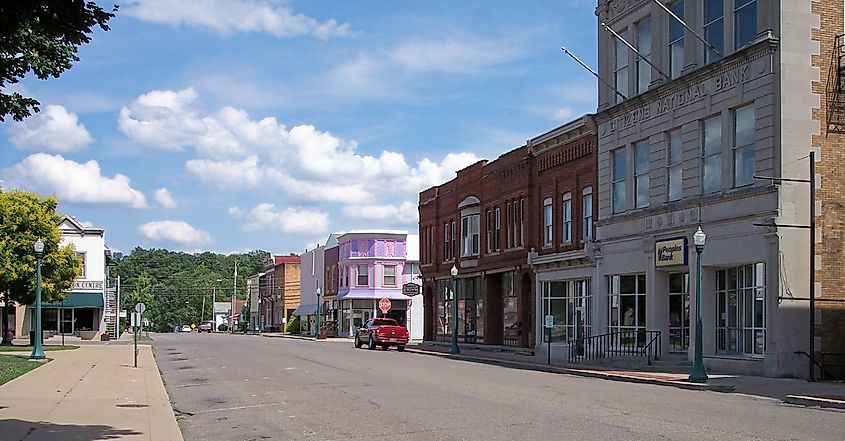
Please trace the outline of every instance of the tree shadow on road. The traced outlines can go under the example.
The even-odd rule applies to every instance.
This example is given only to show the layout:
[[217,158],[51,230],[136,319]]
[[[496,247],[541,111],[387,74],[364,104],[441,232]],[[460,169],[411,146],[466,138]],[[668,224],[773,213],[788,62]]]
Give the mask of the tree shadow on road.
[[33,441],[50,440],[73,441],[77,440],[82,441],[119,439],[128,436],[143,434],[131,429],[121,429],[105,425],[84,425],[35,422],[16,419],[0,419],[0,437],[5,441],[18,441],[22,440]]

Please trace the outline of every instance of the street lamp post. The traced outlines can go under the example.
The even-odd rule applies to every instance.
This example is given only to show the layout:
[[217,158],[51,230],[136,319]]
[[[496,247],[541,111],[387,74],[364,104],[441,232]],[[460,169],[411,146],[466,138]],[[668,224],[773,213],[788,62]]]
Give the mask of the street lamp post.
[[34,347],[32,352],[30,358],[36,360],[42,360],[46,358],[42,347],[42,336],[41,297],[41,261],[45,244],[39,239],[34,243],[34,248],[36,259],[36,276],[35,299],[35,320]]
[[454,264],[450,271],[451,277],[450,286],[452,298],[452,332],[451,345],[449,353],[456,354],[461,352],[458,345],[458,332],[457,325],[458,303],[456,289],[456,278],[458,274],[458,269]]
[[259,293],[258,300],[258,307],[257,328],[257,333],[260,334],[262,330],[262,323],[261,318],[263,314],[261,297]]
[[320,330],[321,308],[321,303],[320,299],[321,295],[321,288],[317,286],[316,293],[316,299],[317,303],[316,310],[316,327],[315,338],[320,340]]
[[701,256],[705,245],[706,235],[699,226],[693,237],[693,239],[697,255],[696,286],[696,297],[695,301],[696,311],[695,338],[695,352],[692,370],[689,376],[689,381],[702,383],[707,381],[708,379],[703,363],[701,304],[701,283],[702,277]]

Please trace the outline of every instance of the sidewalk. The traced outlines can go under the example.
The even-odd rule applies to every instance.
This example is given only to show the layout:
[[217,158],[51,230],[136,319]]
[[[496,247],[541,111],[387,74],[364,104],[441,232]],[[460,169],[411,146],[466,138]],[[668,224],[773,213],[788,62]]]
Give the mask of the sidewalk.
[[99,440],[103,439],[164,440],[182,441],[182,437],[156,364],[150,346],[139,346],[138,368],[133,368],[132,347],[125,345],[87,345],[75,350],[63,351],[48,351],[47,355],[52,361],[0,387],[0,437],[4,440]]
[[792,404],[832,408],[845,409],[845,383],[825,382],[812,383],[798,379],[774,378],[708,373],[709,381],[705,384],[688,382],[688,374],[667,373],[663,372],[609,369],[568,364],[554,359],[550,365],[534,356],[517,355],[509,352],[491,352],[474,349],[461,348],[461,354],[448,354],[449,347],[439,344],[424,343],[416,345],[409,345],[406,350],[410,352],[459,360],[491,364],[520,369],[525,369],[628,382],[650,384],[693,390],[704,390],[729,393],[738,393],[772,398]]

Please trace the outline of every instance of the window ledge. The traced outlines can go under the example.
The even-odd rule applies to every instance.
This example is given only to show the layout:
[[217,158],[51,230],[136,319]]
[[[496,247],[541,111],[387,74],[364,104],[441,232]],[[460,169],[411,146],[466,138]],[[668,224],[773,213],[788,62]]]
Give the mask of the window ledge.
[[765,359],[765,355],[750,355],[728,354],[718,354],[714,355],[707,355],[702,357],[708,359],[725,360],[740,361],[763,362]]

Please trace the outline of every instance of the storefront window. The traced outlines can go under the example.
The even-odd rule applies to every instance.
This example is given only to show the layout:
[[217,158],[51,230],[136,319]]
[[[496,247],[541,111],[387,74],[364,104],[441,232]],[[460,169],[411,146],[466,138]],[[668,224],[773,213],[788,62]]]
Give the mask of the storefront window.
[[543,316],[550,315],[554,316],[554,327],[552,331],[552,341],[571,341],[590,336],[592,332],[591,327],[592,323],[590,314],[592,298],[589,279],[581,280],[555,281],[544,281],[542,286],[543,300]]
[[609,314],[609,332],[618,334],[618,344],[628,346],[635,344],[639,346],[645,343],[646,319],[646,278],[644,274],[637,275],[622,275],[608,276]]
[[717,302],[716,330],[717,344],[717,353],[757,356],[763,355],[765,350],[765,304],[766,292],[764,263],[756,263],[738,267],[725,269],[717,271],[717,288],[716,292]]
[[689,345],[690,321],[689,273],[675,273],[669,275],[669,348],[673,351],[683,351],[688,349]]

